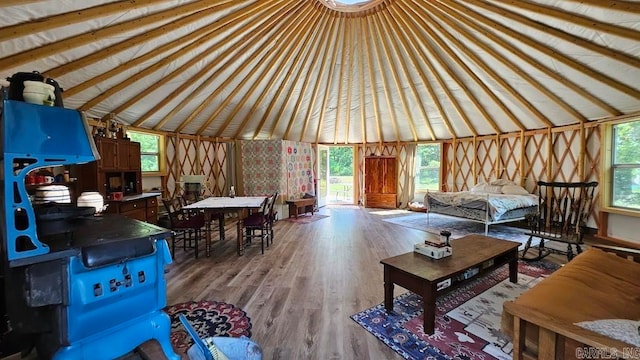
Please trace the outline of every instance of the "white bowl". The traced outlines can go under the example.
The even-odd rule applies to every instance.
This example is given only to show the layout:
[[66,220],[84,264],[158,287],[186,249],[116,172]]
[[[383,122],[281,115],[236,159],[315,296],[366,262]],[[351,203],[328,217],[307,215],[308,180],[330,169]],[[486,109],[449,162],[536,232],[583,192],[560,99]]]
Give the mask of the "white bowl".
[[23,91],[23,96],[24,100],[28,103],[41,105],[49,98],[49,94],[47,93],[29,92],[25,91],[24,93]]
[[104,200],[102,196],[99,192],[84,192],[77,198],[77,206],[80,207],[90,207],[90,206],[95,208],[95,213],[98,213],[102,211],[104,207]]
[[37,89],[41,89],[44,91],[51,92],[55,92],[55,87],[52,85],[43,82],[35,81],[30,81],[28,80],[23,82],[24,88],[25,90],[30,91],[34,91]]

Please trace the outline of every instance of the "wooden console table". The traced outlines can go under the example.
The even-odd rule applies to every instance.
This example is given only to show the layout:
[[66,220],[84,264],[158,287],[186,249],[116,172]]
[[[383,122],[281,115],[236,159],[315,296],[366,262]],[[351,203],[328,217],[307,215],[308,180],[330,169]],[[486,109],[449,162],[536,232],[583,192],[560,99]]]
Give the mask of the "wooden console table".
[[302,199],[289,200],[285,202],[289,205],[289,217],[294,216],[297,218],[299,214],[303,214],[310,211],[313,216],[315,203],[315,198],[300,198]]

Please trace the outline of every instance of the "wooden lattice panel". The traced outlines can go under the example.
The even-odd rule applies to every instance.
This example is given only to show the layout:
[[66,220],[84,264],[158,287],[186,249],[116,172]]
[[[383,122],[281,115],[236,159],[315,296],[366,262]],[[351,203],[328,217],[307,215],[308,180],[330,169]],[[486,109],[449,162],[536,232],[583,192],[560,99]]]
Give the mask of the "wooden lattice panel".
[[455,156],[455,165],[457,170],[454,175],[455,181],[455,191],[463,191],[468,190],[474,184],[473,164],[475,153],[473,146],[473,141],[460,141],[456,143]]
[[[477,174],[475,182],[478,183],[487,183],[496,178],[495,172],[498,152],[497,140],[494,138],[486,138],[476,142],[476,168]],[[476,184],[471,184],[468,186],[472,186]]]
[[548,145],[547,147],[549,137],[547,133],[540,133],[527,136],[525,136],[524,169],[524,182],[523,187],[533,194],[537,191],[537,182],[541,180],[547,180],[546,172],[548,155]]
[[442,177],[441,181],[442,185],[442,191],[455,191],[453,173],[453,167],[455,155],[454,147],[453,143],[449,142],[445,142],[442,149],[445,169],[442,173]]
[[497,179],[505,179],[513,181],[519,184],[520,180],[521,148],[522,146],[520,137],[511,136],[513,137],[507,137],[501,138],[500,145],[500,154]]
[[[593,126],[585,129],[585,138],[586,142],[584,163],[585,173],[585,181],[600,181],[601,145],[601,134],[599,126]],[[600,199],[600,189],[602,188],[601,183],[595,190],[593,203],[594,205],[590,218],[587,224],[589,227],[596,228],[600,228],[600,217],[598,216]]]
[[[415,177],[408,171],[414,168],[413,164],[415,163],[415,151],[416,145],[414,144],[410,146],[406,144],[399,144],[396,151],[397,155],[396,157],[398,172],[398,192],[397,196],[400,207],[406,207],[411,199],[406,200],[408,201],[403,201],[408,193],[413,189],[414,185],[407,185],[408,180]],[[412,160],[408,159],[411,157]]]
[[165,157],[166,155],[167,174],[164,180],[163,187],[166,192],[165,196],[172,198],[176,195],[177,182],[181,173],[181,170],[178,164],[178,158],[176,154],[177,144],[178,138],[175,136],[166,136],[165,140],[166,150]]
[[205,175],[207,180],[206,184],[205,195],[212,196],[223,196],[229,187],[228,168],[227,170],[229,158],[228,155],[233,144],[225,143],[205,141],[201,141],[199,149],[200,153],[199,158],[201,173]]
[[579,170],[582,166],[579,166],[580,144],[581,141],[579,129],[569,129],[565,131],[554,133],[553,140],[553,155],[551,165],[552,175],[553,181],[570,182],[578,182],[583,180]]

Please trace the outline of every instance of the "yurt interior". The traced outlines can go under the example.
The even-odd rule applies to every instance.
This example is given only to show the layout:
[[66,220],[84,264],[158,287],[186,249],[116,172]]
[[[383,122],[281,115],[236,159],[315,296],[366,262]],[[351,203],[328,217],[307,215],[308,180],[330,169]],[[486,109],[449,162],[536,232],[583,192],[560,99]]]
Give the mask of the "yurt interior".
[[640,199],[640,1],[570,0],[4,0],[0,2],[1,239],[0,244],[0,359],[640,359]]

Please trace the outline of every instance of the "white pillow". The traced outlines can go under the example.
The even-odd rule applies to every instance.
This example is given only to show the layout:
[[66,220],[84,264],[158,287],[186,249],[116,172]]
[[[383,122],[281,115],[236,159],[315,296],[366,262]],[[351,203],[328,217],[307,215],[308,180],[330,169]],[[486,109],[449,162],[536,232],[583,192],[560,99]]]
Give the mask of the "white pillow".
[[502,186],[502,192],[503,194],[516,195],[526,195],[530,193],[527,190],[522,187],[518,185],[506,185]]
[[628,319],[602,319],[604,320],[586,321],[576,323],[574,324],[585,329],[590,330],[613,339],[619,340],[635,346],[640,347],[640,321],[636,321]]
[[470,189],[471,192],[478,193],[493,193],[498,194],[502,193],[502,186],[496,185],[492,185],[485,183],[481,183],[474,186]]
[[488,184],[493,185],[503,186],[506,185],[516,185],[516,183],[512,181],[504,179],[496,179],[498,180],[493,180]]

